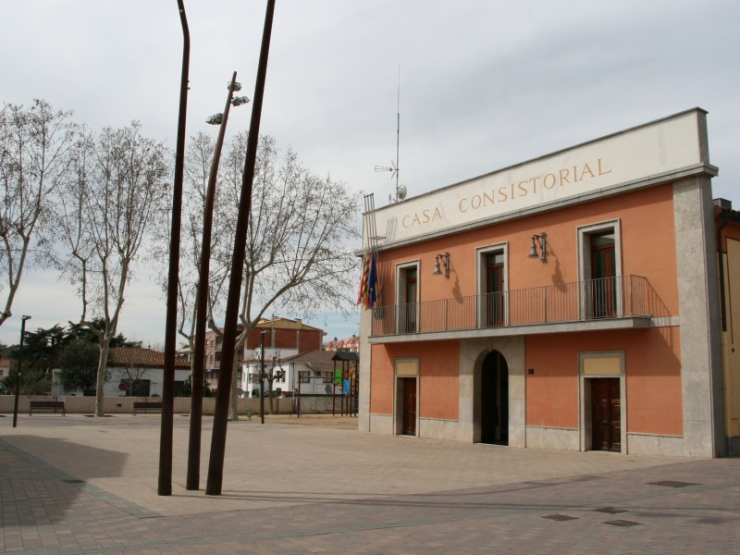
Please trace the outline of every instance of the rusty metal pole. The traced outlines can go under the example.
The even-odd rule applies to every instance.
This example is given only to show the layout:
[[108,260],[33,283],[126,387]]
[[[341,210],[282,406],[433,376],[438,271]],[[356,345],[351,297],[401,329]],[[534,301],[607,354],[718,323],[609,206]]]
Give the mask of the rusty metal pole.
[[27,320],[31,318],[31,316],[23,315],[22,320],[19,351],[18,358],[18,362],[16,378],[14,403],[13,420],[12,426],[14,429],[17,425],[17,421],[21,380],[21,376],[23,353],[25,330],[25,324]]
[[204,391],[204,371],[205,341],[207,314],[212,228],[216,186],[219,165],[229,113],[238,73],[234,72],[230,83],[225,107],[216,143],[208,182],[203,215],[203,228],[197,300],[194,354],[191,382],[192,386],[188,460],[186,490],[199,490],[203,393]]
[[246,241],[250,212],[263,98],[275,0],[268,0],[267,5],[253,105],[242,184],[239,211],[236,228],[224,327],[224,335],[222,347],[222,357],[219,369],[219,376],[206,490],[207,495],[220,495],[222,488],[230,388],[234,362],[237,326],[242,280],[242,270],[244,266]]
[[172,491],[173,418],[174,404],[174,387],[177,317],[177,290],[179,278],[179,266],[180,238],[185,142],[190,43],[188,25],[183,0],[177,0],[184,40],[183,48],[178,127],[176,150],[171,228],[169,270],[168,277],[165,342],[160,445],[158,495],[171,495]]
[[260,385],[259,389],[260,399],[260,410],[261,424],[264,424],[265,420],[264,415],[264,382],[265,376],[264,353],[264,335],[266,331],[264,330],[260,332],[261,350],[261,354],[260,358],[261,362],[260,369]]

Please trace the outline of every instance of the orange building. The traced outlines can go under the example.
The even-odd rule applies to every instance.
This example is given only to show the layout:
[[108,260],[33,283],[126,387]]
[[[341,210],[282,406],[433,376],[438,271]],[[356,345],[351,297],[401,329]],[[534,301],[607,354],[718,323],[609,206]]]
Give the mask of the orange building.
[[[740,227],[734,211],[724,205],[725,227],[716,226],[710,180],[718,171],[709,161],[705,111],[694,109],[365,213],[364,250],[376,253],[377,297],[373,307],[362,312],[360,428],[364,431],[537,448],[712,457],[740,449],[738,399],[740,374],[724,309],[730,312],[729,284],[740,281],[733,259],[740,260]],[[718,265],[717,236],[727,236],[726,257]]]

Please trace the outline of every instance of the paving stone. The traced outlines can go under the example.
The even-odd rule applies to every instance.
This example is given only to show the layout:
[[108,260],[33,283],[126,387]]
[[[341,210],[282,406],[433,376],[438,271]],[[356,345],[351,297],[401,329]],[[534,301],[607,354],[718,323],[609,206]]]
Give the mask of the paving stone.
[[[364,434],[352,430],[279,423],[238,422],[229,424],[223,494],[216,497],[185,489],[188,419],[175,419],[172,496],[157,496],[159,419],[122,416],[98,419],[69,415],[63,420],[38,416],[14,429],[3,426],[0,436],[0,549],[4,553],[51,555],[88,553],[140,555],[178,554],[365,555],[536,553],[737,553],[740,542],[740,459],[703,460],[594,453],[485,448],[485,446]],[[205,417],[202,444],[208,446],[211,421]],[[201,460],[201,475],[206,476],[208,461],[205,447]]]

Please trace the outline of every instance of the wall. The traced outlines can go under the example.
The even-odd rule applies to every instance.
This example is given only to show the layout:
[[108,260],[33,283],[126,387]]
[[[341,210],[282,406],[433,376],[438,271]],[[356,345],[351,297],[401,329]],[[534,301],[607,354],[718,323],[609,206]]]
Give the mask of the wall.
[[[144,398],[128,397],[104,397],[104,412],[110,414],[133,414],[133,402],[148,400]],[[64,400],[66,412],[73,414],[94,414],[95,397],[59,396],[58,400]],[[332,411],[332,402],[331,397],[304,397],[302,401],[302,412],[307,413],[324,413]],[[248,409],[252,409],[253,415],[259,415],[259,399],[237,399],[238,414],[246,415]],[[273,399],[275,414],[293,414],[294,410],[292,398]],[[54,397],[42,396],[30,396],[20,395],[19,400],[19,414],[28,417],[30,400],[50,400]],[[190,397],[175,397],[174,402],[174,414],[189,414],[191,401]],[[14,405],[14,395],[0,395],[0,414],[12,414]],[[203,414],[207,416],[213,416],[215,408],[215,397],[203,398]],[[265,399],[265,411],[269,415],[269,400]],[[161,401],[161,399],[148,398],[149,401]],[[53,414],[48,412],[40,412],[38,415]],[[337,413],[340,407],[337,401]]]
[[727,317],[727,329],[723,334],[723,365],[725,392],[727,435],[730,439],[730,452],[735,455],[740,455],[740,351],[737,334],[740,333],[740,227],[734,226],[725,230],[728,237],[726,242],[725,273],[725,293]]
[[[306,329],[287,329],[275,328],[274,333],[274,348],[279,349],[296,349],[298,353],[321,349],[324,332],[320,330]],[[266,328],[256,328],[252,330],[248,336],[245,349],[250,350],[260,349],[261,343],[261,338],[260,333],[263,331],[270,331],[270,327]],[[273,345],[270,332],[264,335],[265,349]]]
[[419,386],[419,418],[458,420],[459,416],[458,374],[459,358],[458,341],[438,341],[409,344],[385,345],[377,345],[372,348],[373,371],[371,386],[371,413],[391,415],[393,409],[394,367],[394,358],[418,358],[420,375]]
[[[612,220],[620,220],[622,248],[622,275],[634,274],[647,278],[654,291],[653,316],[678,315],[678,297],[675,240],[673,220],[672,186],[668,184],[540,214],[536,219],[531,218],[504,222],[458,234],[381,252],[378,265],[381,282],[381,299],[378,305],[393,305],[395,301],[395,265],[419,260],[419,296],[421,301],[460,297],[478,294],[476,248],[505,243],[509,246],[507,265],[509,281],[505,288],[511,290],[561,284],[579,281],[578,242],[577,227]],[[532,234],[547,231],[547,263],[527,258]],[[432,275],[436,253],[450,252],[450,279]]]
[[526,375],[526,413],[527,425],[577,429],[579,425],[579,352],[625,351],[626,392],[623,392],[627,413],[627,432],[636,433],[680,436],[682,432],[682,407],[680,349],[678,327],[641,330],[617,330],[606,333],[597,332],[530,336],[526,338],[526,368],[534,370],[534,375]]

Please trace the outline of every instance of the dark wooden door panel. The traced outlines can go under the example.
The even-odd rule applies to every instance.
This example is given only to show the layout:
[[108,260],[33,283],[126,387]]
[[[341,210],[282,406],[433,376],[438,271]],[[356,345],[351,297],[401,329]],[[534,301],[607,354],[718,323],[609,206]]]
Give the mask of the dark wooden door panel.
[[402,412],[402,435],[416,435],[416,378],[403,378],[402,387],[402,401],[403,405]]
[[621,411],[620,384],[618,378],[598,378],[589,380],[591,388],[592,440],[592,450],[598,450],[621,451]]

